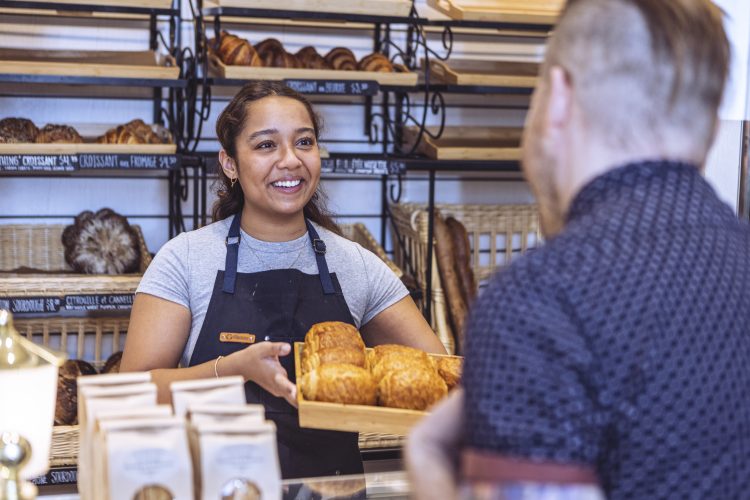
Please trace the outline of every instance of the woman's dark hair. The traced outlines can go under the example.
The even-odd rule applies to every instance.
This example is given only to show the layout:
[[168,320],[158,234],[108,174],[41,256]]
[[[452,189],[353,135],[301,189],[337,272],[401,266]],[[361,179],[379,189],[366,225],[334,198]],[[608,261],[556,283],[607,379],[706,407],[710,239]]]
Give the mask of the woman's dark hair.
[[[270,81],[255,81],[245,84],[222,112],[217,120],[216,127],[217,137],[221,145],[238,166],[236,143],[237,139],[244,127],[250,104],[266,97],[273,96],[287,97],[296,100],[304,105],[311,119],[317,141],[320,135],[320,119],[314,111],[310,102],[302,95],[282,83]],[[219,177],[217,191],[218,198],[214,204],[212,212],[214,221],[221,220],[241,212],[244,205],[244,194],[239,182],[232,187],[230,180],[219,164],[218,173]],[[303,211],[306,218],[327,229],[340,235],[340,230],[332,218],[326,207],[326,197],[319,186],[310,200],[305,206]]]

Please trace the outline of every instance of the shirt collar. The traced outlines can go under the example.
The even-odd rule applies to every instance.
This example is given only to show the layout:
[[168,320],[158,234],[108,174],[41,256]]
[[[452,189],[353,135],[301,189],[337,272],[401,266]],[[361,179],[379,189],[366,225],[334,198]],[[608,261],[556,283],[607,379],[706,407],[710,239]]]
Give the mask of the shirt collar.
[[596,178],[584,186],[571,203],[567,216],[568,223],[584,216],[595,212],[603,204],[610,204],[617,200],[622,200],[634,202],[637,194],[650,196],[654,194],[652,189],[644,190],[643,187],[655,183],[661,188],[666,188],[669,183],[675,186],[682,184],[680,180],[690,180],[700,176],[699,167],[689,163],[677,161],[657,160],[630,163],[616,168]]

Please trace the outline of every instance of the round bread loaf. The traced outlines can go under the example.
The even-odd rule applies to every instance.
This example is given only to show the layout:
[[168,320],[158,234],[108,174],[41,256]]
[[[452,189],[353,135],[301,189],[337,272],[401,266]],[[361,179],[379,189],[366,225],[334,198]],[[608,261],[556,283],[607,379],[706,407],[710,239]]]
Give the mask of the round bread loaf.
[[95,213],[88,211],[84,211],[76,217],[74,224],[65,228],[62,235],[62,240],[65,250],[64,255],[67,263],[75,272],[90,274],[114,274],[133,273],[140,270],[141,258],[138,241],[138,234],[129,224],[126,218],[105,207]]
[[115,373],[119,373],[120,365],[123,353],[122,351],[118,351],[110,356],[106,361],[104,366],[101,372],[103,374]]
[[0,143],[35,143],[39,131],[32,121],[24,118],[6,118],[0,121]]

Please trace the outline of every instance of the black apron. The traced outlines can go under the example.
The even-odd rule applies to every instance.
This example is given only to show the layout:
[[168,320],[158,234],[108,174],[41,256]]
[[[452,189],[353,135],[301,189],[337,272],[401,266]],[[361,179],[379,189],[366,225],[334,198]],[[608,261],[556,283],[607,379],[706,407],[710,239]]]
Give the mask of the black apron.
[[[303,341],[306,333],[313,324],[326,321],[354,322],[335,274],[330,274],[325,257],[325,245],[310,222],[306,221],[307,229],[316,258],[319,275],[309,275],[295,269],[282,269],[251,273],[237,273],[240,239],[240,214],[233,218],[226,241],[227,247],[225,271],[218,271],[206,316],[189,363],[191,367],[246,348],[249,344],[226,341],[239,336],[225,336],[221,339],[221,332],[253,334],[258,341],[287,342]],[[252,381],[245,384],[246,402],[264,405],[267,418],[275,422],[277,429],[277,443],[283,479],[346,474],[362,474],[363,470],[357,434],[299,428],[297,410],[281,398],[275,397]],[[279,358],[292,382],[296,380],[293,353]]]

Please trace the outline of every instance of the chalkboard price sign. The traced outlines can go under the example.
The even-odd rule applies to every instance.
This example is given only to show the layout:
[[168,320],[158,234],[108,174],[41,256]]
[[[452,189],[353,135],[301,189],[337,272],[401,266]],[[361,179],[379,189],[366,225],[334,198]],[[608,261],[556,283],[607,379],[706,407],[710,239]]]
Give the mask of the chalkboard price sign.
[[303,94],[345,95],[356,95],[369,96],[376,95],[379,90],[379,84],[375,81],[326,80],[307,80],[287,79],[283,82],[291,88]]

